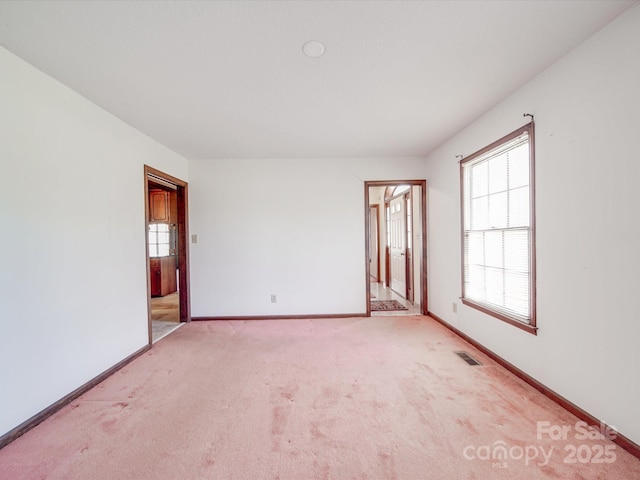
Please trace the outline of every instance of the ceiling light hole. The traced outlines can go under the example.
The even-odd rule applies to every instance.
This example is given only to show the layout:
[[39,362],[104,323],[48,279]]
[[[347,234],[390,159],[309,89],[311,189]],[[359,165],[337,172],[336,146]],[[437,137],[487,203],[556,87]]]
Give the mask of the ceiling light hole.
[[325,46],[321,41],[312,40],[305,43],[302,48],[304,54],[309,57],[313,58],[317,58],[322,56],[325,52]]

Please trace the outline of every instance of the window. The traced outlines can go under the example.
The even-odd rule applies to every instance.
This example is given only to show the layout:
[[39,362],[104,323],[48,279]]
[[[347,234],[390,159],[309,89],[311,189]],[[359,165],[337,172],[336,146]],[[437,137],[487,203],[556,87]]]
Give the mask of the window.
[[463,303],[535,334],[536,330],[535,311],[534,190],[534,124],[530,123],[461,161],[463,272],[462,299]]
[[170,252],[170,233],[168,224],[161,223],[149,224],[149,253],[150,257],[157,257],[168,256]]

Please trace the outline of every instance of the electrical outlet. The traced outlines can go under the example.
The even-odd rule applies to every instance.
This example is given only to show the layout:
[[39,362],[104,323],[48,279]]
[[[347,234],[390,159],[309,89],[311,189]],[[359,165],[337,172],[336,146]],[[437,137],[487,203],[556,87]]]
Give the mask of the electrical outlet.
[[453,301],[452,306],[453,313],[457,313],[457,304],[458,303],[454,302]]
[[277,298],[276,294],[271,294],[271,303],[277,303]]

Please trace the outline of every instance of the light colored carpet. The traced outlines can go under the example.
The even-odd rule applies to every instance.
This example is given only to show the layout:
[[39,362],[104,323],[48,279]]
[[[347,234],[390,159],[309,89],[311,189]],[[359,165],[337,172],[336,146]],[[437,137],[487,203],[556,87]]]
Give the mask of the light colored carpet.
[[[572,433],[577,419],[430,319],[416,316],[347,319],[209,322],[188,323],[120,371],[0,451],[0,478],[5,479],[277,479],[281,480],[342,479],[587,479],[640,479],[640,461],[607,440],[551,440],[547,434],[537,439],[536,421],[570,428]],[[616,455],[611,463],[566,463],[568,444],[585,445],[590,453],[600,448]],[[464,350],[482,362],[483,366],[470,366],[452,352]],[[503,445],[507,458],[490,458]],[[540,449],[552,453],[545,463]]]

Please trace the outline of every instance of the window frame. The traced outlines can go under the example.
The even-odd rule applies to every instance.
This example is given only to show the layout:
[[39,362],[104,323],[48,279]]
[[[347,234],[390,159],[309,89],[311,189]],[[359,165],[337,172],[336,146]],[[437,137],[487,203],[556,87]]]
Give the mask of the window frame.
[[[468,306],[523,330],[537,336],[536,293],[536,264],[535,189],[535,133],[534,122],[532,121],[472,154],[459,160],[460,176],[460,193],[461,257],[461,295],[460,299],[464,305]],[[490,305],[465,297],[465,221],[466,207],[464,169],[465,165],[475,160],[489,152],[513,140],[527,131],[528,134],[529,152],[529,279],[529,323],[524,322],[501,311],[493,309]]]

